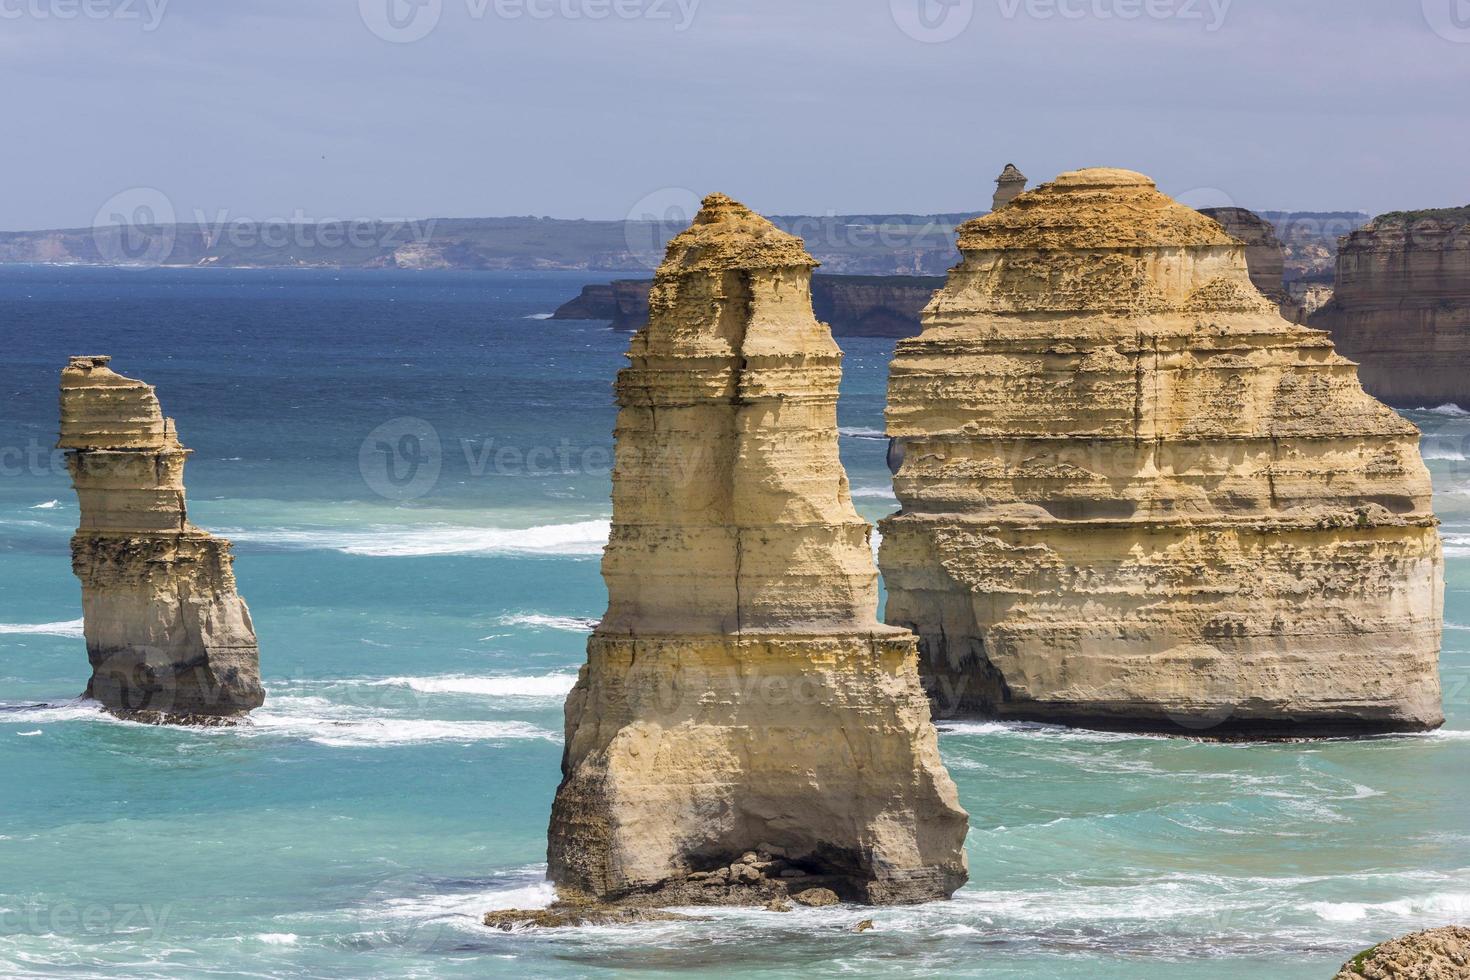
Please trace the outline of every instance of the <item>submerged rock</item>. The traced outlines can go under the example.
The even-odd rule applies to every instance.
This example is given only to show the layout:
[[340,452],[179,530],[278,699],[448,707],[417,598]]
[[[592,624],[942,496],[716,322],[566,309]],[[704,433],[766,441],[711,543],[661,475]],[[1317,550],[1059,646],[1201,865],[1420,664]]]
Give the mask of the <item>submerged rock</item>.
[[224,725],[263,703],[256,639],[247,607],[236,591],[229,542],[210,535],[188,523],[183,474],[188,451],[179,443],[172,419],[164,418],[152,386],[112,373],[104,356],[73,357],[61,376],[61,439],[80,504],[80,526],[72,541],[73,568],[83,587],[84,632],[93,673],[86,692],[115,714],[150,723]]
[[528,910],[506,910],[487,913],[482,920],[485,926],[508,932],[530,929],[544,929],[633,925],[654,922],[689,922],[702,921],[696,917],[657,909],[608,905],[595,903],[558,902],[544,909]]
[[1448,927],[1419,933],[1384,943],[1366,950],[1345,964],[1333,980],[1467,980],[1470,976],[1470,928]]
[[867,525],[855,512],[839,457],[835,409],[842,357],[827,328],[812,315],[809,282],[814,262],[798,240],[726,197],[713,195],[688,229],[671,242],[652,293],[650,323],[632,338],[629,366],[619,376],[613,528],[602,566],[610,601],[566,708],[566,751],[550,827],[549,874],[562,890],[622,903],[766,905],[791,890],[821,885],[857,902],[896,903],[947,897],[964,882],[966,817],[944,766],[917,673],[914,637],[876,622],[877,582]]
[[888,590],[887,621],[918,632],[926,684],[941,717],[986,716],[1210,736],[1300,736],[1432,729],[1443,722],[1437,666],[1442,614],[1443,560],[1416,428],[1362,392],[1353,363],[1338,355],[1326,334],[1288,323],[1251,283],[1241,244],[1208,219],[1160,194],[1148,178],[1125,170],[1085,170],[1068,174],[961,228],[962,261],[926,311],[923,335],[899,343],[890,378],[888,423],[899,444],[895,489],[903,510],[883,522],[881,561]]

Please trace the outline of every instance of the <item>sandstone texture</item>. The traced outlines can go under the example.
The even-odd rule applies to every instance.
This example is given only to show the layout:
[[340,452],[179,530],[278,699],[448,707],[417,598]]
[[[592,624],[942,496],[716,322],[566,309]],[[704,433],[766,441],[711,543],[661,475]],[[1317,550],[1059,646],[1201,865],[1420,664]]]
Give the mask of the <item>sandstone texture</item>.
[[1449,927],[1419,933],[1381,944],[1363,952],[1345,964],[1333,980],[1470,980],[1470,928]]
[[85,639],[93,672],[86,692],[116,714],[149,722],[216,724],[247,712],[263,703],[256,639],[248,610],[236,591],[229,542],[210,535],[188,523],[183,477],[188,452],[178,440],[173,420],[164,417],[152,387],[110,371],[107,356],[73,357],[61,376],[61,439],[80,504],[80,526],[72,541],[73,570],[82,583]]
[[1285,253],[1283,244],[1277,236],[1272,224],[1252,211],[1235,207],[1202,208],[1199,212],[1219,223],[1227,233],[1245,243],[1245,257],[1251,281],[1262,294],[1280,307],[1287,299],[1284,281],[1285,271]]
[[895,488],[903,509],[883,523],[881,560],[888,591],[887,622],[918,632],[925,681],[940,717],[985,716],[1222,737],[1280,737],[1431,729],[1443,723],[1437,667],[1443,602],[1443,560],[1416,428],[1362,391],[1352,363],[1336,353],[1326,334],[1289,323],[1250,282],[1242,245],[1216,223],[1160,194],[1148,178],[1126,170],[1097,169],[1072,172],[961,228],[962,261],[926,312],[923,335],[899,343],[890,378],[888,424],[899,449]]
[[652,291],[650,322],[632,338],[629,366],[619,374],[612,532],[603,563],[610,607],[588,644],[588,660],[566,705],[566,750],[550,827],[549,872],[562,895],[623,904],[765,904],[820,886],[851,902],[900,903],[947,897],[964,882],[966,818],[942,761],[917,670],[914,636],[876,621],[877,581],[868,526],[855,512],[838,454],[835,409],[842,357],[827,328],[812,315],[809,281],[814,262],[798,240],[725,196],[708,197],[692,226],[671,242]]
[[1332,300],[1308,320],[1311,325],[1328,331],[1342,354],[1360,362],[1360,376],[1367,391],[1391,404],[1403,407],[1435,407],[1449,402],[1470,408],[1470,208],[1383,215],[1345,238],[1338,250],[1336,282]]

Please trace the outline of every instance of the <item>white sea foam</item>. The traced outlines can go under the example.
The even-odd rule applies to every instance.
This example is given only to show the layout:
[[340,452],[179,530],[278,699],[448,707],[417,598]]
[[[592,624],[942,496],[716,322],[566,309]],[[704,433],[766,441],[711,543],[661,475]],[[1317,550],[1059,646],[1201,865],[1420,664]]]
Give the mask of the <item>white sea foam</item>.
[[26,732],[20,732],[14,733],[20,737],[32,737],[44,735],[43,730],[38,730]]
[[10,624],[0,623],[0,634],[41,635],[59,636],[70,638],[80,638],[84,636],[82,618],[71,621],[40,624]]
[[1470,557],[1470,535],[1464,534],[1449,534],[1443,536],[1444,555],[1449,558],[1461,558]]
[[536,320],[549,320],[554,318],[554,313],[544,313],[531,314],[525,317],[525,319]]
[[467,676],[397,677],[370,682],[374,686],[392,686],[405,687],[417,692],[431,694],[456,694],[508,698],[546,699],[551,698],[560,700],[571,690],[576,681],[576,675],[567,672],[535,676],[481,677]]
[[1470,892],[1443,892],[1379,903],[1325,902],[1311,903],[1306,907],[1324,921],[1339,922],[1357,921],[1370,917],[1433,918],[1436,924],[1440,921],[1461,920],[1470,914]]
[[451,721],[373,716],[363,717],[344,716],[341,712],[324,712],[322,717],[298,714],[282,703],[294,699],[275,699],[251,715],[251,725],[221,731],[236,732],[242,735],[276,734],[305,739],[321,745],[338,748],[354,748],[440,742],[470,743],[488,741],[541,739],[555,741],[559,736],[529,723],[514,721]]
[[545,908],[557,899],[554,888],[550,882],[539,881],[529,884],[501,885],[473,892],[445,893],[430,893],[409,898],[389,899],[382,911],[388,917],[410,919],[440,918],[449,916],[470,915],[477,921],[488,911],[499,909],[520,909],[527,910]]
[[288,933],[262,933],[256,935],[256,939],[261,942],[270,945],[293,945],[297,943],[299,938],[296,934]]
[[1056,739],[1095,742],[1109,742],[1163,738],[1164,736],[1108,732],[1029,722],[963,721],[940,720],[935,723],[941,736],[1010,735],[1038,736]]
[[499,617],[496,621],[498,625],[557,630],[570,632],[585,633],[595,629],[598,624],[598,620],[582,617],[558,616],[533,613],[517,613]]
[[892,500],[896,499],[892,487],[856,487],[851,489],[851,496],[855,499],[883,499]]
[[839,434],[846,437],[860,439],[878,440],[887,441],[888,437],[886,431],[867,427],[839,427]]
[[1452,403],[1447,403],[1434,408],[1418,408],[1417,411],[1449,417],[1470,417],[1470,412],[1456,404]]
[[299,550],[333,550],[352,555],[372,557],[410,557],[485,554],[601,555],[611,529],[607,519],[516,529],[442,525],[403,526],[383,525],[354,529],[321,528],[305,529],[280,528],[267,530],[230,529],[221,533],[238,543],[257,544]]
[[60,501],[55,499],[34,505],[29,509],[39,509],[44,510],[57,509],[60,505]]
[[115,724],[127,724],[104,712],[100,703],[95,700],[76,699],[64,701],[32,702],[0,702],[0,724],[54,724],[75,721],[101,722]]
[[1466,457],[1462,449],[1441,440],[1432,441],[1426,440],[1421,446],[1421,457],[1426,460],[1453,461],[1466,461]]

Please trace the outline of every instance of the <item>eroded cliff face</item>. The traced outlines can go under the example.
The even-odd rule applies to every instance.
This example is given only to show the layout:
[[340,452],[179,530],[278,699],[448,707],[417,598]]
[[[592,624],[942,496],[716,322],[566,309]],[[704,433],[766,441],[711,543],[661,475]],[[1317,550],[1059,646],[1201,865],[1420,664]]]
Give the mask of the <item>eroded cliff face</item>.
[[962,262],[926,311],[923,335],[899,344],[890,377],[888,426],[904,450],[894,484],[903,509],[883,523],[881,562],[888,590],[887,622],[917,631],[927,685],[942,716],[982,715],[1222,737],[1430,729],[1442,723],[1437,662],[1442,614],[1443,562],[1415,428],[1362,392],[1352,363],[1335,352],[1326,334],[1288,323],[1251,284],[1241,245],[1213,222],[1158,193],[1148,178],[1125,170],[1072,172],[961,228]]
[[210,724],[241,715],[263,703],[256,640],[248,610],[236,591],[229,544],[188,523],[182,471],[189,452],[179,443],[172,419],[164,418],[152,387],[110,371],[107,356],[73,357],[61,376],[61,439],[80,504],[81,524],[72,541],[73,568],[82,584],[86,644],[93,672],[86,692],[116,714],[145,721]]
[[1227,233],[1245,244],[1245,256],[1251,282],[1263,295],[1281,307],[1287,298],[1284,280],[1285,270],[1285,253],[1283,244],[1278,237],[1272,224],[1248,209],[1232,207],[1199,209],[1201,213],[1219,223]]
[[566,750],[550,828],[549,871],[564,897],[665,904],[762,903],[821,886],[853,901],[888,903],[945,898],[964,882],[966,818],[942,761],[918,675],[914,637],[876,620],[877,582],[868,526],[855,512],[838,454],[835,410],[842,355],[810,307],[811,259],[799,241],[726,197],[713,195],[687,230],[672,241],[652,291],[650,322],[632,338],[629,366],[619,374],[612,535],[602,564],[610,601],[566,709]]
[[1331,301],[1308,320],[1312,326],[1328,330],[1341,353],[1360,362],[1359,374],[1367,391],[1389,403],[1403,407],[1435,407],[1449,402],[1470,408],[1470,208],[1382,216],[1344,239],[1338,251],[1336,287]]

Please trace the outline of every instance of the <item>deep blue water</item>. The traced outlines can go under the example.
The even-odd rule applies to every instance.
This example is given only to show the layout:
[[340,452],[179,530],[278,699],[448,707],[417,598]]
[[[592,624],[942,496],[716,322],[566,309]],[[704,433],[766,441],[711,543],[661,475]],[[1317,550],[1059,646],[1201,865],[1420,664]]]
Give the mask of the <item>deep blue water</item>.
[[[1328,977],[1349,954],[1390,935],[1470,919],[1470,478],[1465,458],[1470,418],[1450,411],[1408,413],[1425,428],[1449,556],[1444,672],[1449,727],[1435,736],[1295,745],[1221,745],[995,724],[956,725],[940,742],[971,818],[971,884],[952,902],[911,909],[717,913],[712,923],[515,936],[488,933],[475,923],[484,910],[542,901],[545,827],[560,760],[560,705],[605,598],[596,563],[606,530],[613,409],[610,386],[628,339],[602,324],[538,320],[596,277],[565,273],[524,274],[0,268],[0,849],[0,975],[143,977],[577,976],[690,974],[1131,978]],[[236,540],[237,575],[258,627],[269,699],[250,729],[198,732],[113,723],[74,699],[88,676],[67,546],[77,508],[54,444],[59,368],[72,353],[112,353],[117,371],[153,383],[186,444],[192,520]],[[843,449],[860,511],[874,520],[894,507],[879,437],[889,341],[844,339]],[[850,924],[871,916],[877,928],[854,936]]]

